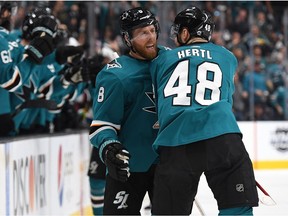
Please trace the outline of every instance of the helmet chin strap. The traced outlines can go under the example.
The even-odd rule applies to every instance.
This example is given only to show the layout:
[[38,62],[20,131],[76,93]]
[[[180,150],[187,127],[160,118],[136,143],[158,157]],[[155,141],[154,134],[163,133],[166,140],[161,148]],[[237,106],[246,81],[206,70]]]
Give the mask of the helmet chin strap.
[[132,51],[133,53],[137,53],[133,46],[132,47],[132,43],[129,47],[131,52]]
[[126,34],[124,39],[126,44],[132,52],[136,53],[135,49],[133,47],[132,42],[129,35],[130,34]]
[[131,43],[130,49],[132,52],[137,53],[135,49],[133,47]]

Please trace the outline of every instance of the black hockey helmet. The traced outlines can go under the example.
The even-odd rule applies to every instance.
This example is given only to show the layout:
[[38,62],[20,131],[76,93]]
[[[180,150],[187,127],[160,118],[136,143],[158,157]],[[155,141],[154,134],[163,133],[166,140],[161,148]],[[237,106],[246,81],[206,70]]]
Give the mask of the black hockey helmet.
[[143,27],[151,25],[154,25],[156,30],[157,36],[158,37],[160,30],[159,23],[153,14],[148,10],[141,7],[136,7],[123,12],[120,16],[120,28],[121,34],[126,44],[130,47],[126,40],[125,39],[125,35],[130,41],[132,38],[132,30]]
[[184,10],[177,14],[177,15],[171,28],[171,30],[170,35],[173,40],[179,34],[184,27],[188,28],[191,37],[195,37],[196,36],[200,37],[209,41],[211,40],[211,36],[214,30],[215,25],[214,24],[212,17],[209,13],[200,10],[200,9],[196,7],[192,7]]
[[41,18],[45,17],[49,17],[50,18],[48,19],[42,19],[49,22],[49,19],[55,20],[56,23],[56,18],[53,16],[50,8],[35,8],[25,16],[25,17],[22,24],[22,36],[24,39],[31,40],[32,38],[32,36],[35,30],[35,23],[41,21]]

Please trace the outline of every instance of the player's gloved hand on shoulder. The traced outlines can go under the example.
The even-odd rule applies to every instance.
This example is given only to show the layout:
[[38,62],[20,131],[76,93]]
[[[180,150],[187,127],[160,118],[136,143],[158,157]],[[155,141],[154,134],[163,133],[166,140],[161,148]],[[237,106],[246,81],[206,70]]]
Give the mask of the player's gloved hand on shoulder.
[[75,61],[75,59],[79,59],[80,62],[80,57],[83,55],[84,51],[84,50],[83,46],[59,46],[56,50],[55,56],[56,60],[59,64],[63,64],[68,63],[76,64]]
[[107,145],[103,148],[102,153],[102,158],[108,170],[109,175],[113,178],[117,180],[122,182],[126,182],[127,181],[129,176],[130,176],[129,167],[129,158],[131,157],[129,153],[124,147],[122,144],[115,142]]
[[38,64],[40,64],[44,58],[45,57],[51,53],[52,53],[55,48],[54,46],[53,39],[57,31],[57,22],[54,16],[46,15],[41,15],[33,25],[33,29],[31,31],[31,40],[29,45],[27,49],[26,50],[26,54],[28,54],[28,58],[29,58],[34,62]]

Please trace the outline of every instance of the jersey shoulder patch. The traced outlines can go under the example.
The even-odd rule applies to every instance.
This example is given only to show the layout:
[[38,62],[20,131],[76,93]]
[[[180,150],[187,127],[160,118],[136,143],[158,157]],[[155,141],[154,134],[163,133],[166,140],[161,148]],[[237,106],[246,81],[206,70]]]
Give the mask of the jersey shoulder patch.
[[162,50],[166,51],[164,50],[171,50],[171,48],[164,46],[158,46],[158,47],[160,51]]
[[108,70],[114,68],[122,68],[122,65],[116,60],[118,59],[115,59],[113,60],[109,63],[106,65],[106,69]]

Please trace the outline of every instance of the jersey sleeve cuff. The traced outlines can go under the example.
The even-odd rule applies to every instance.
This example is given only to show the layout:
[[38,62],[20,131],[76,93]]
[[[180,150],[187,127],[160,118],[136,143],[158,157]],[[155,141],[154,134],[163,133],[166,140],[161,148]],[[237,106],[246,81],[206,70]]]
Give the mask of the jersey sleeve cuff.
[[104,142],[103,142],[100,147],[99,152],[99,156],[102,162],[105,163],[103,157],[102,156],[103,154],[102,153],[105,147],[108,145],[112,143],[117,143],[121,144],[121,142],[117,140],[108,140]]

